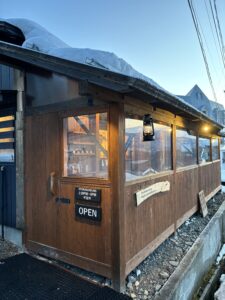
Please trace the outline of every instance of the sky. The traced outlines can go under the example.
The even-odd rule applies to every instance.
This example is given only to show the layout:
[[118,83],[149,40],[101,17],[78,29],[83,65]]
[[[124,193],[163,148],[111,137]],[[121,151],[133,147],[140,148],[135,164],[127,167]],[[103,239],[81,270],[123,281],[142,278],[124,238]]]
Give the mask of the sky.
[[[208,78],[202,54],[187,0],[83,0],[45,0],[34,1],[22,0],[18,1],[6,0],[0,0],[0,18],[26,18],[36,22],[71,46],[78,48],[90,48],[112,52],[125,60],[138,71],[149,77],[171,93],[178,95],[186,95],[196,83],[209,99],[216,100],[225,106],[225,71],[215,34],[210,26],[210,21],[213,27],[213,20],[208,17],[207,10],[210,14],[209,0],[192,0],[198,18],[202,34],[204,46],[212,80],[216,95],[215,99]],[[216,0],[221,30],[225,39],[225,0]]]

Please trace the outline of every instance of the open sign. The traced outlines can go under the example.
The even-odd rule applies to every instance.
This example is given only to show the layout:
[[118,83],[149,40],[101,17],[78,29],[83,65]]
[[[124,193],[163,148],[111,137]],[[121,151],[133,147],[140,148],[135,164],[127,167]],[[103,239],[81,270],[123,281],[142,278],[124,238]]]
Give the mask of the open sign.
[[75,213],[76,217],[83,218],[83,219],[87,219],[95,221],[101,221],[101,208],[90,206],[83,205],[77,204],[75,206]]

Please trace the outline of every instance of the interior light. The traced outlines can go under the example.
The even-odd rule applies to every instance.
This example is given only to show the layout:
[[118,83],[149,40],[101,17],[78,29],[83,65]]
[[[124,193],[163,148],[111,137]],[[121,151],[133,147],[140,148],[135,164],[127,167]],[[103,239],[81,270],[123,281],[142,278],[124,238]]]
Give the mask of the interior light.
[[208,125],[204,125],[202,129],[203,129],[204,132],[209,132],[210,127]]

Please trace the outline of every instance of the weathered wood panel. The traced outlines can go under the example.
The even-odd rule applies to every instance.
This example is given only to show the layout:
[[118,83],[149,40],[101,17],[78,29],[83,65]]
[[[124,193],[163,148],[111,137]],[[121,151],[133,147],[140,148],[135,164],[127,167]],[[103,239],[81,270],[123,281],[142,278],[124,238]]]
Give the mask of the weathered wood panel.
[[49,176],[52,171],[59,173],[59,153],[57,115],[51,114],[44,116],[37,116],[33,118],[30,117],[26,118],[25,145],[25,187],[26,199],[27,239],[32,240],[55,247],[57,242],[56,235],[56,207],[54,202],[54,198],[50,193],[48,186]]
[[[64,178],[61,176],[62,172],[61,161],[61,149],[62,144],[60,127],[61,121],[57,113],[45,114],[47,115],[31,116],[26,118],[25,157],[26,165],[25,170],[26,216],[26,222],[27,226],[26,243],[28,249],[34,250],[43,254],[66,261],[109,277],[111,276],[111,192],[109,183],[105,183],[95,180],[88,183],[86,179]],[[101,189],[101,196],[102,220],[98,223],[91,221],[77,219],[75,216],[75,201],[79,202],[74,197],[76,187]],[[56,173],[56,195],[51,195],[49,180],[52,172]],[[62,203],[55,198],[61,198],[69,199],[69,204]]]
[[220,185],[221,177],[220,165],[220,161],[218,160],[208,164],[200,166],[199,170],[200,190],[204,190],[205,195],[207,195],[209,194],[215,189]]
[[[219,190],[220,182],[220,162],[216,161],[209,164],[179,170],[170,175],[157,178],[138,183],[128,184],[125,188],[125,223],[126,267],[126,275],[151,252],[180,226],[186,220],[198,210],[198,193],[203,189],[206,196],[213,195]],[[170,191],[154,195],[145,201],[138,207],[135,204],[135,193],[140,190],[157,182],[161,182],[167,179],[171,185]]]
[[190,210],[195,206],[197,205],[197,195],[199,190],[198,183],[198,166],[193,168],[177,172],[175,175],[175,186],[176,194],[174,200],[176,204],[176,215],[175,219],[178,220],[186,213]]
[[[146,181],[146,182],[129,185],[125,188],[125,228],[126,236],[125,240],[126,250],[126,260],[128,261],[136,254],[172,224],[174,223],[174,194],[173,175],[169,175],[158,178]],[[170,191],[157,194],[144,201],[141,205],[137,206],[136,205],[135,193],[140,190],[145,188],[157,182],[161,182],[162,181],[169,181],[171,184]]]
[[[99,205],[95,204],[94,206],[98,206],[102,208],[102,220],[98,223],[94,221],[80,220],[75,217],[75,202],[74,197],[75,191],[75,187],[90,188],[88,189],[99,188],[95,185],[87,185],[79,184],[74,181],[74,183],[66,182],[62,182],[60,185],[60,196],[70,199],[70,204],[55,204],[57,207],[57,248],[84,257],[100,262],[111,264],[111,236],[110,232],[111,228],[111,211],[110,188],[101,188],[101,204]],[[76,200],[76,203],[85,204],[82,200]]]

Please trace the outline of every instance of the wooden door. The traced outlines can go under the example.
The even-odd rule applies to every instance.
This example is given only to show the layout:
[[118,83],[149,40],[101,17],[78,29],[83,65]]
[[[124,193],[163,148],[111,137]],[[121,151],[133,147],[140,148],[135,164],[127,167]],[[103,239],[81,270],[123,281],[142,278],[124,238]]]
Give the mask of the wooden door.
[[[62,120],[56,112],[51,114],[36,116],[30,116],[26,118],[25,154],[26,166],[25,172],[26,208],[26,222],[27,226],[26,239],[26,248],[53,258],[59,259],[83,268],[106,276],[111,277],[111,187],[108,181],[82,179],[66,177],[63,177],[62,162],[62,145],[63,141],[62,132]],[[75,216],[75,204],[80,202],[75,198],[75,189],[77,188],[98,189],[101,191],[101,202],[99,205],[102,211],[102,217],[100,222],[95,222],[88,220],[83,220]],[[52,172],[56,174],[54,183],[55,189],[55,194],[51,193],[49,180]]]

